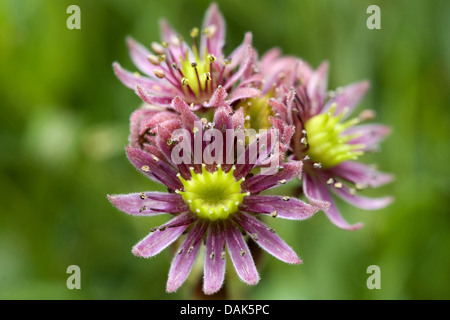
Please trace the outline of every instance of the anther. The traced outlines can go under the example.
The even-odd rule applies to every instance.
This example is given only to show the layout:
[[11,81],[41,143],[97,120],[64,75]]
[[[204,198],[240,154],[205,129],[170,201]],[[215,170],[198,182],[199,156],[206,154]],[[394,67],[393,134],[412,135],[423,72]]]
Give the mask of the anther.
[[210,81],[211,80],[211,76],[209,72],[208,72],[203,75],[205,75],[205,79],[206,81]]
[[150,230],[150,232],[154,232],[158,229],[156,227],[152,227]]
[[315,163],[313,164],[314,168],[321,168],[322,167],[321,163]]
[[337,182],[334,184],[334,188],[335,187],[338,189],[342,188],[342,183],[341,182]]
[[166,55],[164,54],[160,54],[159,56],[158,54],[158,59],[162,62],[164,62],[166,59]]
[[364,187],[362,184],[359,183],[355,184],[356,191],[357,190],[362,190]]
[[155,75],[159,78],[163,78],[165,77],[165,73],[160,69],[154,69],[154,71],[153,71]]
[[287,182],[286,179],[281,179],[283,180],[278,181],[278,183],[283,185]]
[[140,198],[143,200],[147,199],[146,198],[146,196],[144,192],[140,193]]
[[196,62],[192,62],[191,65],[191,67],[196,68],[197,67],[197,63]]
[[174,69],[178,69],[178,65],[174,62],[173,64],[172,62],[172,66]]
[[334,179],[333,178],[329,178],[326,183],[329,185],[333,184],[334,183]]
[[183,77],[181,80],[181,84],[184,86],[187,86],[189,84],[189,80],[187,78]]
[[147,57],[148,61],[154,65],[159,65],[160,63],[160,62],[157,56],[150,54]]
[[227,65],[231,64],[232,60],[231,58],[227,58],[225,59],[224,60],[224,64]]
[[240,254],[242,258],[246,253],[245,251],[241,249]]
[[208,54],[208,56],[207,57],[210,62],[215,62],[216,61],[216,57],[212,54]]
[[193,246],[190,246],[187,252],[188,254],[192,252],[194,248]]
[[152,42],[151,44],[151,48],[153,51],[154,52],[159,55],[164,53],[165,51],[165,50],[164,46],[156,42]]
[[289,201],[290,199],[290,197],[289,196],[285,196],[281,199],[283,199],[283,201]]
[[139,209],[139,213],[141,213],[147,209],[146,206],[143,206]]
[[272,233],[275,233],[276,232],[275,229],[271,228],[268,230]]
[[166,228],[166,226],[161,226],[160,228],[159,226],[159,231],[164,231]]
[[191,30],[190,35],[193,39],[194,38],[197,37],[199,33],[199,29],[196,27],[195,27]]
[[252,238],[254,241],[258,241],[258,235],[255,233],[252,234]]
[[180,256],[183,252],[183,248],[179,250],[178,253]]
[[152,159],[156,162],[160,161],[159,160],[159,158],[152,154],[151,155]]
[[271,215],[274,219],[278,214],[276,210],[272,212]]
[[151,171],[150,170],[149,166],[147,165],[145,165],[141,167],[142,171],[147,172]]
[[225,260],[226,253],[224,252],[226,251],[222,251],[221,254],[221,260]]
[[211,260],[213,260],[215,256],[215,255],[214,251],[212,251],[209,257],[210,257]]

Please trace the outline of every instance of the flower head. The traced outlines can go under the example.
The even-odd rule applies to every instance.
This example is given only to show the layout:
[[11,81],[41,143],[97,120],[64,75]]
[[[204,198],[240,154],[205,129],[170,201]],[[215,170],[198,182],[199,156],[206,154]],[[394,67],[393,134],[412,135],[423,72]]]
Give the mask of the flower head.
[[[310,203],[324,210],[331,221],[340,228],[352,230],[360,228],[362,224],[349,225],[340,214],[332,197],[331,193],[360,208],[370,210],[382,208],[392,201],[392,197],[372,198],[358,195],[358,192],[367,187],[376,187],[390,182],[392,177],[357,161],[366,152],[376,150],[380,141],[390,132],[389,127],[378,124],[364,124],[375,116],[372,110],[365,110],[355,117],[348,118],[367,90],[370,85],[365,81],[349,85],[327,94],[327,80],[328,64],[324,63],[315,71],[303,61],[287,57],[279,57],[279,52],[271,51],[260,60],[264,62],[263,75],[266,79],[273,79],[272,86],[276,88],[276,95],[267,101],[276,117],[286,124],[294,126],[296,129],[290,144],[289,152],[294,159],[305,161],[302,175],[303,192]],[[287,63],[292,63],[292,69],[285,72],[284,77],[276,83],[274,74],[280,73],[280,67]],[[271,68],[270,64],[279,68]]]
[[[300,174],[302,167],[301,161],[289,161],[280,166],[278,157],[276,161],[276,169],[271,176],[258,171],[267,164],[267,159],[277,152],[276,148],[285,148],[271,142],[271,137],[277,133],[268,131],[247,145],[241,155],[228,157],[227,150],[235,150],[237,146],[228,149],[230,139],[235,141],[235,136],[227,135],[229,129],[233,132],[243,130],[245,122],[243,108],[232,114],[226,107],[216,108],[213,122],[201,121],[181,98],[174,98],[173,108],[179,112],[179,117],[156,127],[155,142],[162,157],[134,147],[127,147],[128,158],[135,167],[150,178],[168,187],[168,193],[154,192],[147,192],[108,196],[109,200],[119,209],[129,214],[138,216],[171,215],[173,219],[157,228],[153,228],[148,236],[133,247],[133,254],[143,257],[152,257],[180,238],[183,233],[188,233],[179,246],[171,265],[166,290],[170,292],[176,291],[188,277],[201,245],[205,242],[204,273],[203,291],[207,294],[213,294],[221,288],[224,280],[226,255],[227,251],[240,278],[247,284],[254,285],[260,280],[249,248],[242,234],[242,230],[264,250],[286,263],[297,264],[302,262],[293,250],[272,229],[259,220],[259,216],[264,215],[275,218],[302,220],[311,216],[319,209],[294,198],[270,195],[258,195],[261,191],[281,185]],[[193,141],[200,135],[200,141],[209,141],[206,137],[214,127],[219,134],[214,136],[216,140],[223,139],[223,144],[213,152],[216,160],[196,162],[194,154],[183,148],[182,157],[186,156],[191,162],[179,162],[174,154],[179,155],[179,146],[191,146]],[[267,141],[264,148],[250,162],[252,146],[263,140]],[[208,154],[209,145],[201,142],[200,149],[202,155]],[[280,145],[290,141],[290,136],[286,135],[288,129],[284,128],[285,137],[280,137]],[[188,133],[183,137],[179,132]]]
[[191,45],[186,42],[179,34],[175,32],[165,20],[160,21],[162,43],[155,42],[151,43],[151,51],[131,38],[126,38],[131,57],[134,63],[146,76],[126,71],[117,63],[113,65],[116,75],[128,87],[135,90],[143,101],[151,105],[169,107],[173,98],[178,95],[196,110],[212,106],[211,99],[218,88],[222,88],[228,93],[234,91],[239,92],[244,89],[240,94],[255,94],[255,91],[244,90],[249,83],[261,81],[259,77],[255,76],[253,69],[253,64],[256,59],[256,55],[251,45],[252,35],[247,33],[243,42],[227,58],[223,52],[225,41],[225,22],[218,9],[217,5],[213,3],[206,13],[202,28],[193,28],[189,33]]

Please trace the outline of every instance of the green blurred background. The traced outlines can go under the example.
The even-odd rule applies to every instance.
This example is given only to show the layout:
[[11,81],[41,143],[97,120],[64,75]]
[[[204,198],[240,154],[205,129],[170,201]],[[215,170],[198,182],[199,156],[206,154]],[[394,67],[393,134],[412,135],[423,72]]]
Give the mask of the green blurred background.
[[[170,261],[169,250],[149,260],[132,256],[131,247],[153,227],[165,222],[166,217],[134,218],[119,212],[108,203],[106,194],[162,189],[137,172],[125,157],[124,147],[127,143],[129,114],[141,104],[139,98],[117,80],[112,71],[112,61],[118,61],[126,68],[134,70],[124,41],[127,34],[147,45],[159,39],[158,18],[165,17],[186,37],[191,28],[200,25],[209,2],[197,0],[141,1],[137,0],[65,1],[1,0],[0,5],[0,184],[0,299],[184,299],[192,297],[189,281],[175,294],[164,293]],[[377,110],[377,121],[393,126],[393,133],[382,145],[381,153],[365,156],[366,162],[378,162],[380,170],[395,173],[396,182],[369,193],[373,195],[394,195],[395,203],[383,210],[368,213],[340,203],[340,209],[349,222],[364,222],[366,227],[353,233],[335,228],[321,213],[304,222],[268,221],[305,261],[302,266],[289,266],[266,254],[259,269],[262,279],[256,287],[246,287],[234,281],[236,297],[255,299],[450,299],[450,262],[449,163],[450,1],[408,1],[242,0],[218,1],[219,5],[227,23],[227,54],[240,43],[246,31],[253,31],[254,44],[260,55],[276,45],[285,53],[302,57],[316,67],[324,60],[330,61],[330,89],[367,78],[373,86],[360,107]],[[81,30],[66,29],[67,7],[73,3],[81,7]],[[375,3],[381,7],[381,30],[368,30],[366,7]],[[381,269],[381,290],[369,290],[366,286],[368,265],[378,265]],[[68,265],[78,265],[81,269],[81,290],[67,290]],[[230,268],[227,273],[236,280],[235,272]]]

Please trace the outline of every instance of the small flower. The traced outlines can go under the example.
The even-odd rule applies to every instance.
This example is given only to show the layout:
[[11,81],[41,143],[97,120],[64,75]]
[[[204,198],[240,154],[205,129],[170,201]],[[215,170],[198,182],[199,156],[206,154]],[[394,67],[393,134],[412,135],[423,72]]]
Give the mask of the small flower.
[[[277,97],[269,99],[269,103],[279,119],[286,124],[295,126],[296,130],[291,142],[290,149],[293,159],[304,160],[304,169],[302,173],[303,192],[310,203],[324,210],[329,219],[337,226],[344,229],[352,230],[360,228],[362,224],[349,225],[340,214],[332,197],[332,193],[353,205],[366,210],[372,210],[385,207],[392,201],[392,197],[373,198],[357,195],[358,192],[367,187],[377,187],[392,181],[392,176],[381,172],[357,161],[363,154],[369,151],[377,150],[378,144],[390,131],[389,127],[378,124],[362,124],[375,116],[373,111],[365,110],[356,117],[347,119],[367,91],[369,84],[365,81],[349,85],[326,94],[328,64],[324,63],[315,71],[302,61],[298,60],[289,76],[289,80],[279,84]],[[285,65],[289,58],[279,58],[274,51],[264,62],[276,65]],[[273,74],[280,71],[267,66],[262,75],[268,78],[273,78]]]
[[188,45],[182,37],[173,30],[165,20],[161,21],[162,43],[152,42],[151,51],[131,38],[126,39],[131,57],[134,63],[146,76],[136,73],[125,71],[117,62],[113,64],[116,75],[126,86],[136,91],[143,101],[151,105],[169,107],[173,98],[179,96],[196,110],[217,105],[212,104],[213,96],[219,88],[227,94],[233,92],[240,96],[252,97],[260,93],[256,90],[249,90],[245,88],[250,84],[259,82],[260,78],[253,72],[253,65],[256,59],[256,54],[251,45],[252,37],[248,32],[242,44],[238,47],[227,57],[222,53],[225,42],[225,23],[217,5],[213,3],[209,8],[206,13],[202,29],[196,28],[192,29],[190,33],[192,45]]
[[[146,192],[108,196],[109,200],[121,211],[136,216],[153,216],[163,214],[170,214],[173,219],[157,228],[153,228],[148,236],[135,245],[132,251],[135,255],[148,258],[157,254],[174,242],[183,234],[188,233],[178,248],[171,264],[167,285],[167,292],[176,291],[188,277],[201,245],[205,242],[204,273],[203,291],[207,294],[212,294],[220,290],[224,280],[227,251],[240,279],[251,286],[259,282],[259,277],[252,255],[242,234],[242,230],[262,248],[280,260],[292,264],[298,264],[302,262],[295,252],[270,228],[258,219],[259,215],[295,220],[303,220],[312,216],[319,209],[294,198],[271,195],[258,195],[262,191],[283,184],[300,174],[302,166],[301,161],[290,161],[280,166],[273,175],[265,175],[257,172],[258,168],[273,151],[273,146],[269,145],[257,157],[254,163],[233,158],[233,163],[200,163],[191,165],[184,163],[176,164],[172,159],[172,152],[181,141],[167,144],[168,137],[172,136],[176,129],[186,129],[193,140],[196,134],[207,134],[206,128],[219,128],[223,132],[227,129],[238,130],[244,126],[244,113],[241,109],[232,114],[224,106],[215,110],[213,122],[201,121],[179,97],[173,100],[173,106],[180,114],[178,122],[172,121],[171,127],[156,125],[156,144],[165,158],[158,158],[153,154],[134,147],[127,147],[128,158],[135,167],[151,179],[168,186],[168,193],[154,192]],[[245,148],[244,158],[248,158],[251,145]],[[228,137],[225,133],[223,139],[225,146]],[[198,122],[202,123],[202,128],[195,127]],[[208,147],[202,144],[202,153]]]

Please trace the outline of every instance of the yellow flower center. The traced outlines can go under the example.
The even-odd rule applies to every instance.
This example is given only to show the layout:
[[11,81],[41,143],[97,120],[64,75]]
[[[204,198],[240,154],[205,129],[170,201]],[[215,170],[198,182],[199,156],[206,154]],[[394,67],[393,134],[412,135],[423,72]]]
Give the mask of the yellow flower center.
[[184,191],[177,190],[176,192],[182,195],[183,199],[189,206],[190,210],[199,217],[213,221],[220,219],[226,219],[231,215],[238,211],[238,207],[242,202],[244,197],[250,193],[241,193],[241,184],[245,178],[236,181],[233,175],[235,167],[225,173],[219,164],[216,171],[212,173],[206,170],[205,164],[202,168],[202,173],[198,174],[191,167],[191,179],[187,180],[183,179],[180,174],[177,175],[184,187]]
[[304,126],[307,134],[307,140],[308,148],[305,152],[314,163],[318,163],[323,168],[327,168],[335,166],[344,161],[353,160],[364,153],[361,149],[364,148],[364,144],[349,144],[348,142],[358,136],[357,134],[345,135],[343,131],[359,122],[359,118],[354,118],[342,123],[340,122],[346,112],[344,111],[336,116],[333,115],[337,105],[333,105],[327,113],[318,114],[307,121]]

